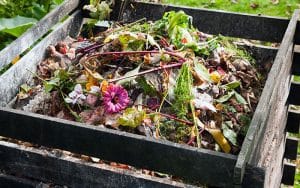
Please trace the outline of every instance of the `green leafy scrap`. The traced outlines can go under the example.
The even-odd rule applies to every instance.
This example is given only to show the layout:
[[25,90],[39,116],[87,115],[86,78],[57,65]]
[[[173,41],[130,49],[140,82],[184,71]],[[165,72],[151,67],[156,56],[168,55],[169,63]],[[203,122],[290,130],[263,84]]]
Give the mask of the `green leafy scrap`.
[[127,108],[120,118],[117,120],[118,124],[122,126],[126,126],[130,127],[135,128],[140,125],[141,125],[146,116],[146,112],[142,110],[138,110],[137,108]]
[[197,61],[194,61],[194,69],[197,74],[207,81],[212,82],[208,69],[201,63]]
[[192,98],[191,90],[193,85],[192,86],[192,82],[193,84],[191,72],[190,68],[188,64],[183,64],[180,70],[180,71],[177,81],[176,79],[176,83],[174,91],[175,99],[173,104],[173,108],[179,118],[184,118],[188,112],[189,104],[189,103]]
[[238,145],[237,142],[237,136],[236,132],[235,132],[230,128],[230,124],[232,124],[232,122],[231,121],[227,121],[223,123],[222,126],[223,135],[234,145],[236,146]]

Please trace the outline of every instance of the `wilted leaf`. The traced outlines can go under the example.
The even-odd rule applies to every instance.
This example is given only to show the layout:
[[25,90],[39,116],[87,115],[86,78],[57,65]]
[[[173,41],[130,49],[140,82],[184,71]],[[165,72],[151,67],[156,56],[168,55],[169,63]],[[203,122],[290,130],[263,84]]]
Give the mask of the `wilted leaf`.
[[194,61],[194,68],[197,74],[202,78],[207,81],[212,82],[209,72],[206,67],[202,64],[196,61]]
[[232,90],[240,86],[240,82],[238,81],[235,81],[231,82],[227,84],[222,86],[223,87],[227,90]]
[[240,104],[247,104],[247,102],[238,92],[234,91],[235,96],[237,100]]
[[221,148],[225,153],[229,153],[231,149],[231,147],[228,142],[226,138],[224,136],[221,130],[220,129],[216,129],[206,128],[206,130],[210,133]]
[[141,125],[146,115],[145,111],[136,109],[137,108],[127,108],[121,117],[117,121],[119,125],[124,126],[128,126],[134,128],[138,127],[137,126]]
[[234,131],[230,129],[230,125],[228,125],[228,123],[232,123],[231,121],[229,122],[225,122],[222,124],[222,128],[224,136],[234,145],[237,146],[237,135]]
[[145,40],[144,38],[137,35],[133,33],[123,33],[118,36],[118,38],[121,44],[124,51],[133,51],[142,50],[145,44]]
[[224,95],[218,99],[216,101],[220,103],[223,103],[229,100],[235,93],[236,92],[232,91],[228,93],[229,94]]
[[[141,66],[140,64],[138,67],[131,71],[127,72],[124,76],[124,77],[128,77],[130,78],[123,79],[118,81],[116,84],[119,85],[125,84],[125,83],[133,81],[136,77],[137,76],[133,76],[137,74],[138,74]],[[130,77],[131,76],[133,77]]]
[[22,91],[25,91],[23,92],[28,93],[32,88],[26,84],[22,84],[20,87]]

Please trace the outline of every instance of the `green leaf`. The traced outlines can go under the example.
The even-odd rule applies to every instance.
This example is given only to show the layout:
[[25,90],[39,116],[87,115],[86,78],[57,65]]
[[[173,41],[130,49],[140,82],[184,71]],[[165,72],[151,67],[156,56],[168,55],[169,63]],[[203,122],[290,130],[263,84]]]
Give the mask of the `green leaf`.
[[133,33],[123,33],[118,36],[118,38],[121,44],[124,51],[135,51],[142,50],[144,47],[146,40],[146,39]]
[[222,128],[223,134],[233,145],[237,146],[237,135],[234,131],[230,129],[230,122],[232,125],[232,123],[230,120],[229,122],[225,122],[222,124]]
[[145,111],[136,109],[137,108],[127,108],[123,114],[118,120],[118,124],[122,126],[126,126],[130,127],[135,128],[140,125],[141,125],[146,115]]
[[218,99],[216,101],[220,103],[223,103],[228,101],[235,93],[236,92],[232,91],[228,93],[229,94],[224,95]]
[[51,91],[57,86],[59,85],[60,80],[59,78],[55,78],[49,81],[45,81],[44,84],[45,92],[49,93]]
[[247,104],[247,102],[238,92],[234,91],[235,96],[237,100],[240,104]]
[[227,84],[222,86],[224,88],[227,90],[232,90],[240,86],[240,81],[234,81],[232,82],[231,82]]
[[[132,81],[137,77],[133,75],[137,75],[139,72],[141,65],[138,66],[138,67],[131,71],[127,72],[124,76],[125,77],[129,77],[129,78],[124,79],[120,80],[117,82],[116,83],[117,85],[121,85]],[[129,76],[133,76],[131,77]]]
[[29,28],[34,24],[38,21],[37,20],[33,18],[21,17],[22,16],[17,16],[13,18],[1,18],[0,21],[0,32],[2,32],[7,33],[16,37],[18,37],[21,35]]
[[197,74],[207,81],[212,82],[208,69],[202,64],[197,61],[194,61],[194,69]]
[[32,88],[26,84],[22,84],[20,87],[20,89],[24,91],[26,93],[28,93]]

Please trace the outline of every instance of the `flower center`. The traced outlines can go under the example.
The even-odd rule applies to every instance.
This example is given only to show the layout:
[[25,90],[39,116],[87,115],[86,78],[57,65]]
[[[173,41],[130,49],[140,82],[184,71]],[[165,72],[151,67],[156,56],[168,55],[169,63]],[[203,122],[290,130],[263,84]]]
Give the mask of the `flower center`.
[[114,96],[112,102],[115,104],[119,103],[119,97],[118,96]]

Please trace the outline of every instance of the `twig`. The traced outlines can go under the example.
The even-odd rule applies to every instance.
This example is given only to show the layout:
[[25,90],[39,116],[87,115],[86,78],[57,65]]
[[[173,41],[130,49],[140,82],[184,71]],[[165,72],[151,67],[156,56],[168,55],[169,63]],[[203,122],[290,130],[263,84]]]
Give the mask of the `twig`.
[[144,71],[138,73],[134,75],[126,76],[125,76],[118,78],[112,79],[108,81],[110,83],[117,82],[117,81],[133,77],[141,76],[146,74],[158,71],[165,69],[169,69],[173,68],[180,67],[184,64],[182,63],[173,63],[175,64],[166,65],[159,67]]
[[180,61],[185,62],[186,60],[186,58],[185,58],[180,55],[176,53],[167,51],[162,51],[155,50],[151,51],[132,51],[110,52],[102,52],[93,54],[89,56],[88,57],[86,61],[87,61],[92,58],[101,56],[110,55],[126,55],[143,54],[141,55],[148,54],[167,54],[171,56],[179,58]]

